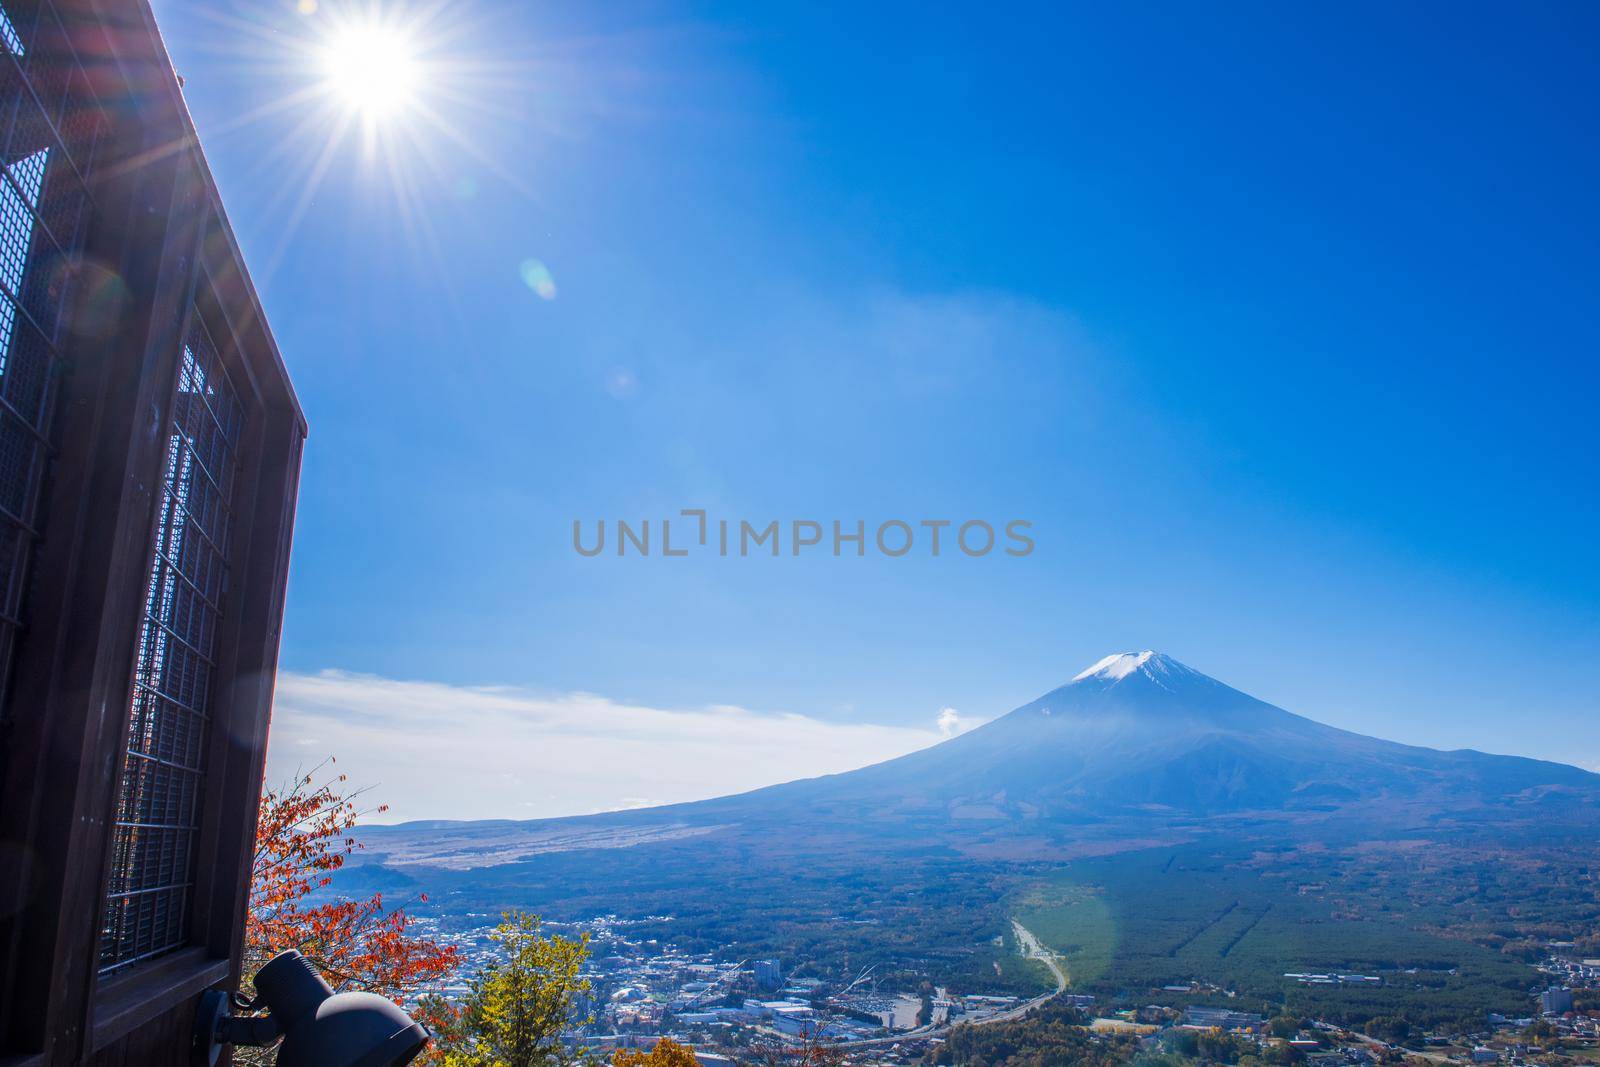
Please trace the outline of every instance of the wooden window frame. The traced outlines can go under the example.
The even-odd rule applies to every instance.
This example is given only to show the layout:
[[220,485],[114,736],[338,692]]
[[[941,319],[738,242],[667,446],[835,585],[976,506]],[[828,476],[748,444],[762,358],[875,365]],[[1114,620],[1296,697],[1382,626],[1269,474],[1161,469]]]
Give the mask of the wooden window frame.
[[[108,66],[123,82],[93,185],[97,206],[86,255],[120,275],[127,287],[124,319],[109,337],[77,339],[62,348],[71,369],[60,385],[45,527],[33,561],[27,625],[13,665],[11,736],[4,739],[5,772],[0,775],[0,1066],[145,1062],[185,1044],[200,990],[237,981],[301,456],[307,427],[196,139],[146,0],[56,0],[93,19]],[[128,729],[134,657],[172,404],[188,316],[204,318],[248,411],[241,438],[228,597],[221,630],[186,947],[100,979],[98,950],[113,817]]]

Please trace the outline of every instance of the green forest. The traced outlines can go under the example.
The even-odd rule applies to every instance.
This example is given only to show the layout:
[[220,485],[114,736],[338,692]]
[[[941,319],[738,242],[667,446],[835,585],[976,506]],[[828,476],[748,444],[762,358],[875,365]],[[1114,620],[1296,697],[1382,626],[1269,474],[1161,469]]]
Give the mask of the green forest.
[[[881,851],[757,848],[744,838],[619,849],[555,853],[520,863],[464,871],[392,870],[377,864],[351,870],[346,891],[366,885],[431,897],[427,908],[449,923],[517,906],[569,923],[608,913],[642,921],[637,936],[729,957],[778,956],[796,976],[840,981],[872,968],[881,988],[914,990],[928,981],[961,992],[1036,994],[1053,987],[1044,965],[1018,956],[1010,922],[1016,917],[1062,958],[1075,991],[1096,995],[1098,1009],[1209,1004],[1266,1014],[1283,1012],[1359,1025],[1375,1016],[1401,1016],[1420,1026],[1482,1021],[1487,1012],[1527,1015],[1539,977],[1533,968],[1547,939],[1588,935],[1597,921],[1596,871],[1562,844],[1501,852],[1485,842],[1282,845],[1220,840],[1075,860],[981,862],[946,847],[899,844]],[[1337,972],[1378,976],[1382,985],[1314,986],[1283,977],[1288,972]]]

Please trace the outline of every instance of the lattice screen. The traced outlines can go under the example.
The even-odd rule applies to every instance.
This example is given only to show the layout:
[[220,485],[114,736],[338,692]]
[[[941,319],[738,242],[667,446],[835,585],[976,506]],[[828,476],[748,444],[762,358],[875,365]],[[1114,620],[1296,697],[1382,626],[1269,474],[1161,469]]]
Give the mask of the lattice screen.
[[113,851],[101,955],[104,972],[180,947],[185,941],[204,778],[206,742],[213,700],[217,635],[226,606],[232,490],[236,477],[241,408],[209,335],[197,316],[182,354],[145,607],[138,641],[127,751],[113,834]]

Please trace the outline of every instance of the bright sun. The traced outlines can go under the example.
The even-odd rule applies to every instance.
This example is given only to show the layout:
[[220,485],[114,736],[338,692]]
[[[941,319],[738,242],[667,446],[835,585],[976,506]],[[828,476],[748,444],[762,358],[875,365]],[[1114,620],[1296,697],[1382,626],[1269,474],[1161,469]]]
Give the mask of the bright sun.
[[323,59],[330,89],[338,98],[369,122],[400,111],[412,99],[417,86],[416,62],[411,45],[406,36],[394,28],[375,25],[356,25],[339,28],[328,44]]
[[[258,284],[274,272],[330,176],[361,182],[364,193],[384,188],[391,194],[397,226],[421,260],[433,265],[439,261],[438,190],[453,189],[470,201],[480,175],[492,174],[523,195],[533,194],[520,174],[510,172],[472,138],[473,130],[504,127],[498,100],[532,93],[531,60],[472,48],[471,42],[489,39],[488,26],[443,0],[273,0],[271,4],[210,5],[255,12],[218,22],[218,50],[233,50],[241,30],[254,39],[239,53],[273,92],[224,128],[273,119],[272,145],[266,158],[283,171],[278,186],[286,217],[275,247],[257,273]],[[527,283],[548,300],[555,287],[546,277]]]

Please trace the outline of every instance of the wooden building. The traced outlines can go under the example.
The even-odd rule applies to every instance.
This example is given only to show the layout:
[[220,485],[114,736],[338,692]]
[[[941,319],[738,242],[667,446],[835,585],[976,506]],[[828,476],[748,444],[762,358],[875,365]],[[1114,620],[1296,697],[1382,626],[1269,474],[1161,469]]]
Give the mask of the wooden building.
[[146,0],[0,0],[0,543],[0,1065],[190,1063],[192,1016],[201,992],[236,982],[305,422],[233,237]]

